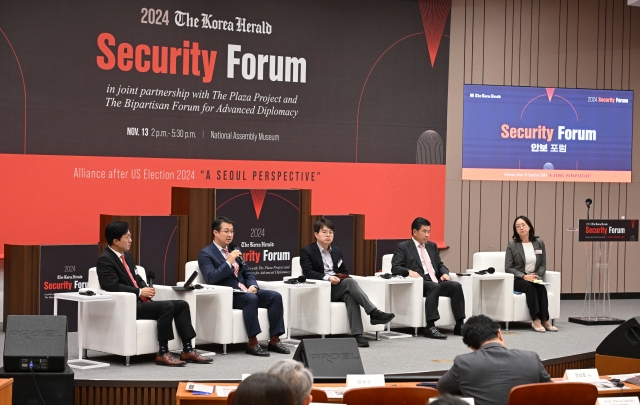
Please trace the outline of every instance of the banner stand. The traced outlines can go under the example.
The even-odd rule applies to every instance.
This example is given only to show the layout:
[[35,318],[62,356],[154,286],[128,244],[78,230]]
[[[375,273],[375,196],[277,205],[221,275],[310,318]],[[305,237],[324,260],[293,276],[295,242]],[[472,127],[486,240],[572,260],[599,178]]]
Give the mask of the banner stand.
[[[611,244],[615,242],[637,241],[638,237],[637,220],[580,220],[579,231],[579,241],[585,242],[586,262],[586,289],[582,317],[569,317],[569,322],[590,326],[595,325],[615,325],[624,323],[624,319],[614,318],[612,315],[610,298],[609,263]],[[595,277],[598,282],[596,286],[594,282]]]

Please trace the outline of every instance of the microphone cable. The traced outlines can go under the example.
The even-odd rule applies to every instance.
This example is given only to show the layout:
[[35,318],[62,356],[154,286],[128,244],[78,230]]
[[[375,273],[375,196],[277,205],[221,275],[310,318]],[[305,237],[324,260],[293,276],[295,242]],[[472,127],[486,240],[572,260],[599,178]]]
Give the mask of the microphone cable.
[[41,399],[43,404],[46,405],[46,403],[43,398],[39,389],[33,370],[33,364],[34,363],[30,362],[29,367],[34,383],[34,384]]

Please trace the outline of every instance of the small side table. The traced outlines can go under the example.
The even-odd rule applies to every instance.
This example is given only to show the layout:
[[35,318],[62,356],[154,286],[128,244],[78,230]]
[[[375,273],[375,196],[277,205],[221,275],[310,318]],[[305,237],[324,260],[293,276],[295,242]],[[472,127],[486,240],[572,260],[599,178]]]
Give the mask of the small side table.
[[67,364],[71,367],[84,369],[89,368],[107,367],[109,364],[84,359],[85,355],[83,347],[83,330],[82,323],[84,312],[84,306],[88,303],[100,301],[106,301],[111,300],[111,296],[107,295],[99,294],[91,296],[86,295],[82,295],[77,292],[71,292],[67,293],[54,293],[54,310],[53,314],[57,316],[58,301],[59,299],[78,302],[78,346],[79,352],[77,360],[69,360]]

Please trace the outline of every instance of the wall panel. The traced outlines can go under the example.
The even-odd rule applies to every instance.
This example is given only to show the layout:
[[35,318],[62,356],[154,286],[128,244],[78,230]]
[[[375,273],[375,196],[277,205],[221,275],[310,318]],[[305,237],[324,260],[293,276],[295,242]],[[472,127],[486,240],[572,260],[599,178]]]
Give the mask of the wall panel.
[[[586,264],[585,245],[577,241],[577,234],[566,229],[578,227],[578,220],[586,216],[585,198],[589,197],[594,201],[592,213],[600,218],[640,218],[640,205],[627,202],[640,200],[640,164],[633,164],[632,184],[604,183],[570,183],[462,181],[460,169],[462,141],[462,114],[461,79],[467,84],[499,84],[527,86],[640,90],[640,9],[627,6],[625,0],[454,0],[452,7],[449,105],[447,155],[447,182],[445,239],[450,249],[443,254],[451,271],[460,271],[471,265],[473,254],[478,251],[504,250],[512,232],[512,221],[518,215],[529,215],[536,227],[536,233],[545,239],[548,268],[562,272],[562,293],[583,293],[586,285]],[[611,292],[640,292],[640,279],[629,264],[640,262],[640,246],[628,243],[611,246],[610,279]],[[640,142],[636,141],[633,147],[634,162],[640,162]],[[634,120],[634,134],[640,136],[640,117]],[[635,102],[634,116],[639,117],[640,102]]]

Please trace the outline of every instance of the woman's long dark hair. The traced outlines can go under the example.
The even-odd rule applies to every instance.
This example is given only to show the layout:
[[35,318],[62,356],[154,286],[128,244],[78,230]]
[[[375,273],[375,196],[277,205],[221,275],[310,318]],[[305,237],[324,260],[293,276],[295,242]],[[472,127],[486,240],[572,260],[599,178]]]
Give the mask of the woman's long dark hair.
[[530,220],[526,216],[522,215],[516,218],[513,223],[513,234],[512,238],[516,241],[518,242],[522,242],[521,238],[516,230],[516,222],[520,219],[524,220],[529,227],[530,228],[529,233],[529,238],[530,242],[534,242],[537,238],[535,235],[534,228]]

